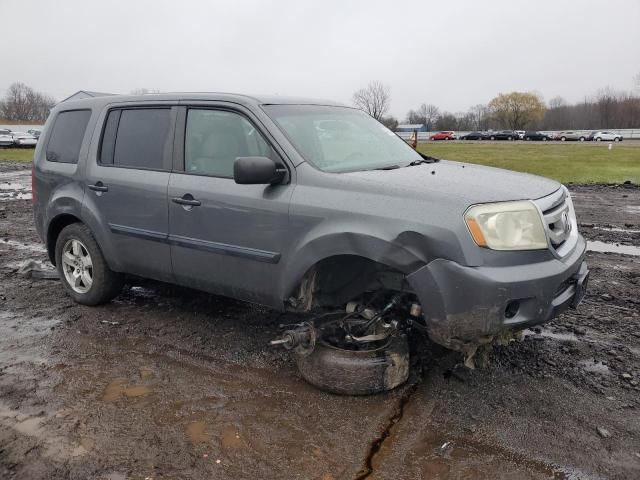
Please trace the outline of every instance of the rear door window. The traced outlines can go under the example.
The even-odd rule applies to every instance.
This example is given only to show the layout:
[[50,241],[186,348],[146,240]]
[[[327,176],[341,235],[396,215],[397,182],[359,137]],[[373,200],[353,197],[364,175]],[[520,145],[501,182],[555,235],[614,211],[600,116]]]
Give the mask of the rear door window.
[[74,164],[78,163],[78,158],[82,143],[91,114],[91,110],[76,110],[72,111],[64,111],[59,113],[56,118],[53,126],[51,135],[46,148],[46,159],[51,162],[70,163]]
[[105,125],[99,157],[101,164],[140,169],[162,170],[167,169],[172,141],[171,130],[171,108],[141,108],[139,109],[117,109],[109,112]]

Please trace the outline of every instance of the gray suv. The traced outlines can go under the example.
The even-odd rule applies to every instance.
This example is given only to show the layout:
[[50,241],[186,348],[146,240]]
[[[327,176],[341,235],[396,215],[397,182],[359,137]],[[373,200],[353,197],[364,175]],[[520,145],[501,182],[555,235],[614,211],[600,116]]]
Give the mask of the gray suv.
[[502,331],[543,323],[581,301],[586,285],[585,241],[578,232],[569,190],[553,180],[494,168],[435,159],[420,154],[373,118],[356,109],[326,101],[223,94],[165,94],[138,96],[113,96],[64,102],[53,108],[37,146],[34,163],[34,210],[36,227],[69,295],[79,303],[94,305],[109,301],[121,291],[125,273],[169,282],[301,314],[302,321],[273,342],[295,350],[302,376],[320,386],[343,393],[366,393],[395,387],[407,378],[408,339],[428,336],[431,340],[472,357],[476,347]]

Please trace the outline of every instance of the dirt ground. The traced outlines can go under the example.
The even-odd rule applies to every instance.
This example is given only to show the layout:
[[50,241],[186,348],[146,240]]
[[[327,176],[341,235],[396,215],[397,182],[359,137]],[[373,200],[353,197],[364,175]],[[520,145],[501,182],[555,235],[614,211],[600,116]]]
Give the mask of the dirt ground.
[[[487,368],[471,371],[459,367],[459,355],[432,346],[406,385],[390,393],[366,397],[345,397],[324,393],[303,382],[287,352],[266,346],[289,316],[227,299],[153,282],[132,280],[114,303],[94,308],[75,305],[64,293],[58,280],[33,279],[19,271],[31,259],[46,265],[46,255],[32,224],[28,169],[20,165],[0,164],[0,478],[35,479],[341,479],[500,478],[511,479],[640,478],[640,256],[592,252],[587,257],[592,272],[589,291],[583,305],[542,328],[526,331],[522,339],[494,348]],[[572,186],[582,232],[589,239],[610,246],[640,246],[640,188],[633,186]]]

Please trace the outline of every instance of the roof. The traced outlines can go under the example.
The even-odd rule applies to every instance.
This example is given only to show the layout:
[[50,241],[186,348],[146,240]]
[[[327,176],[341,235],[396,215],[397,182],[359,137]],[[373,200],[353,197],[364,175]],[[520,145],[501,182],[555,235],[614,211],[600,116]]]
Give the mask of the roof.
[[[181,92],[137,95],[96,94],[98,92],[89,92],[81,91],[62,101],[65,102],[69,101],[86,106],[98,106],[111,103],[128,102],[141,102],[186,101],[224,101],[233,103],[259,105],[274,105],[278,104],[299,105],[315,105],[338,106],[347,106],[333,101],[299,97],[276,96],[270,95],[251,95],[228,93],[202,92],[180,93]],[[72,98],[82,92],[88,94]],[[95,93],[96,95],[89,95],[89,93]]]

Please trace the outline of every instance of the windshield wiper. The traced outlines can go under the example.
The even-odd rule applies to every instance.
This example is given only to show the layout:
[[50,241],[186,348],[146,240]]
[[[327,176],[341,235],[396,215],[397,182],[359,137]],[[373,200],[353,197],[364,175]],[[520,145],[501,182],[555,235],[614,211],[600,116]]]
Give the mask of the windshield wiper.
[[428,164],[433,163],[437,161],[437,159],[430,157],[425,157],[427,158],[423,158],[411,161],[407,166],[414,166],[422,164]]
[[387,166],[383,167],[377,168],[374,170],[391,170],[400,168],[400,165],[399,165],[396,164]]

